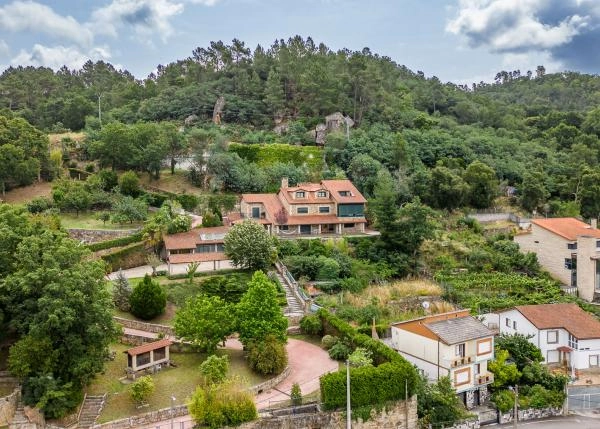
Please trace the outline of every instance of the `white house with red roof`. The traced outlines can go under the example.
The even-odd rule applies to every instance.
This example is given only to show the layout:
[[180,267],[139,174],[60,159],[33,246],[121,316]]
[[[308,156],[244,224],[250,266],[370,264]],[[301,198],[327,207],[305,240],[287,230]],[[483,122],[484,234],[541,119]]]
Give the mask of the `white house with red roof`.
[[318,183],[300,183],[296,186],[288,186],[288,180],[284,177],[278,194],[243,194],[240,206],[242,218],[253,219],[265,225],[270,233],[281,236],[296,235],[348,234],[364,232],[366,222],[365,211],[366,200],[350,180],[323,180]]
[[575,303],[559,303],[555,304],[525,305],[491,314],[485,315],[485,324],[494,323],[502,334],[519,334],[530,336],[529,341],[540,349],[547,364],[564,364],[576,371],[595,368],[600,368],[600,322],[597,318],[583,310]]
[[600,256],[600,231],[597,227],[595,219],[589,224],[574,218],[548,218],[546,219],[532,219],[530,230],[526,233],[515,236],[514,240],[518,243],[522,251],[535,253],[541,265],[557,279],[561,281],[564,285],[576,288],[579,296],[588,301],[594,300],[595,295],[600,293],[600,265],[596,262]]

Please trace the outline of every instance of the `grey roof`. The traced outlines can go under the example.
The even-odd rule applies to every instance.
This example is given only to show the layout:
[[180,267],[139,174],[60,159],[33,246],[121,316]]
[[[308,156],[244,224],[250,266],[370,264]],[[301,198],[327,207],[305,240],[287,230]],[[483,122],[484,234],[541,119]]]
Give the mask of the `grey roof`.
[[471,316],[464,317],[426,323],[425,326],[438,336],[443,342],[449,345],[461,343],[466,341],[489,336],[493,336],[494,332],[490,330],[478,320]]

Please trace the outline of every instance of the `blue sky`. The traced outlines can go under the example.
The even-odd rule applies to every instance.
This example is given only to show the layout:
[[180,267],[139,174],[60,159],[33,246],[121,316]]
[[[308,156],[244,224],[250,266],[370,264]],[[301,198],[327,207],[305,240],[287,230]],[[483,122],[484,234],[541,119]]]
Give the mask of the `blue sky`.
[[414,70],[437,76],[443,81],[466,83],[491,80],[499,70],[533,70],[542,63],[548,71],[573,70],[591,73],[600,72],[600,0],[256,0],[0,0],[0,71],[11,65],[43,65],[57,69],[63,64],[76,69],[88,59],[103,59],[129,71],[139,78],[147,76],[157,65],[188,57],[195,47],[208,45],[211,40],[230,41],[237,37],[253,49],[257,44],[268,46],[276,39],[299,35],[324,43],[333,49],[348,48],[355,51],[366,47]]

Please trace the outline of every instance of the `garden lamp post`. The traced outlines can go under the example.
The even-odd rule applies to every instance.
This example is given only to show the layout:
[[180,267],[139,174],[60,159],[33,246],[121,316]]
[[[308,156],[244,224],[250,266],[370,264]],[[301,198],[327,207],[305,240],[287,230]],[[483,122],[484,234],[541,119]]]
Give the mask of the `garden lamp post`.
[[171,396],[171,408],[170,412],[171,416],[171,429],[173,429],[174,425],[174,403],[176,399],[176,397],[172,395]]

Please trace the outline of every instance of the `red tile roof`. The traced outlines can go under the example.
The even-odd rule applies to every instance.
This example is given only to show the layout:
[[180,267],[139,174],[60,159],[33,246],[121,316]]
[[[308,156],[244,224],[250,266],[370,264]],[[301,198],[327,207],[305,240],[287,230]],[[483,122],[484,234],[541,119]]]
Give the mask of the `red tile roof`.
[[548,218],[546,219],[532,219],[532,223],[558,235],[568,240],[573,241],[577,240],[577,236],[586,235],[598,238],[600,238],[600,230],[590,227],[590,225],[575,218]]
[[129,355],[134,356],[154,350],[172,345],[173,343],[170,339],[163,339],[149,343],[143,344],[139,346],[131,348],[123,352]]
[[[217,227],[209,227],[192,229],[188,232],[166,235],[164,238],[165,249],[170,250],[195,249],[198,244],[208,244],[223,243],[223,238],[219,236],[227,233],[230,228],[229,226],[219,226]],[[214,233],[217,237],[211,237]]]
[[228,260],[229,258],[222,252],[206,252],[204,253],[196,253],[178,254],[174,254],[169,256],[169,262],[173,264],[178,264],[198,262],[207,262]]
[[[269,223],[275,222],[275,216],[278,211],[280,211],[283,206],[278,197],[277,194],[243,194],[241,199],[247,203],[262,203],[264,206],[266,214],[266,219],[270,221]],[[259,219],[256,220],[260,221]]]
[[571,303],[562,303],[558,304],[546,304],[517,306],[516,309],[535,326],[539,329],[558,329],[563,328],[579,339],[587,339],[600,338],[600,322],[597,318],[583,310],[577,304]]
[[[322,180],[321,183],[330,193],[332,197],[336,202],[344,204],[345,203],[366,203],[367,201],[352,183],[351,181],[346,179],[340,180]],[[351,195],[349,196],[342,196],[338,193],[343,191],[349,191]]]

